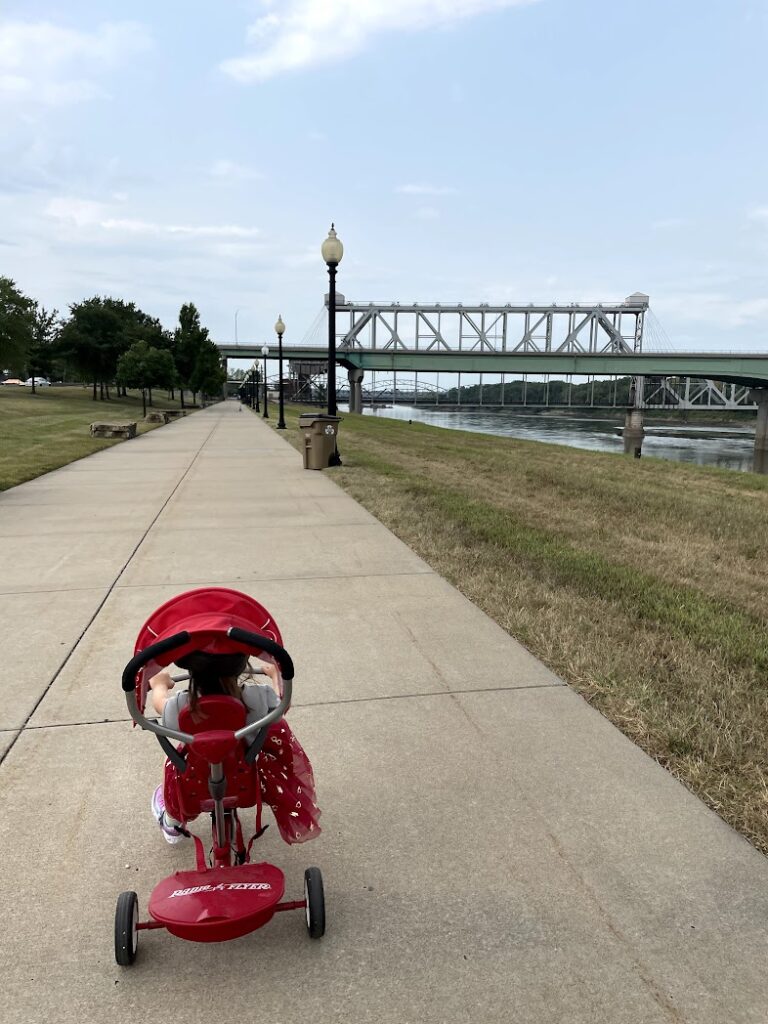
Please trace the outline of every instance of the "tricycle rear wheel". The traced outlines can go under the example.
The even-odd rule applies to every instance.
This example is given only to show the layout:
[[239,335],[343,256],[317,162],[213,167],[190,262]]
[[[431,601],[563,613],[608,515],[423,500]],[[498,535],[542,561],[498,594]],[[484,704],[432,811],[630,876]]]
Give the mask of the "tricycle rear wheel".
[[311,867],[305,870],[304,888],[306,920],[309,937],[315,939],[322,937],[325,932],[325,913],[324,890],[322,876],[319,868]]
[[132,891],[125,891],[120,894],[118,898],[115,917],[115,956],[117,964],[121,966],[130,966],[135,962],[138,944],[138,898],[136,893]]

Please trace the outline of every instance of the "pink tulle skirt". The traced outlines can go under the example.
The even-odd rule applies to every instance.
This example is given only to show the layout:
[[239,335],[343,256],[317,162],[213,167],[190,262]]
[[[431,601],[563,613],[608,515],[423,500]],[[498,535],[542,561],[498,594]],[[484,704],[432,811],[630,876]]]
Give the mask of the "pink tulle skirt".
[[263,803],[270,806],[282,837],[289,844],[300,843],[310,840],[320,833],[319,818],[321,813],[316,801],[315,783],[311,764],[308,757],[285,720],[280,720],[269,728],[268,736],[257,760],[257,765]]
[[[285,720],[280,720],[269,727],[267,738],[256,761],[255,767],[262,802],[272,810],[281,836],[286,843],[295,844],[308,841],[320,834],[319,818],[321,813],[317,805],[313,771],[308,757]],[[178,788],[184,784],[171,761],[166,761],[164,776],[164,797],[167,813],[177,820],[183,820]]]

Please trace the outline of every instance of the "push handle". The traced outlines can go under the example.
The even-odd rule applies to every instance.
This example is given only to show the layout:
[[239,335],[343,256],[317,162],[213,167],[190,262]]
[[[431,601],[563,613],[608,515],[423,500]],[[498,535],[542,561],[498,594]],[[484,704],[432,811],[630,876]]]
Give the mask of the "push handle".
[[252,648],[254,652],[260,651],[273,656],[279,665],[283,683],[283,695],[278,705],[263,718],[246,726],[235,733],[235,738],[239,740],[252,739],[274,722],[281,719],[290,706],[292,694],[292,683],[294,676],[294,667],[291,657],[283,647],[270,638],[232,626],[228,631],[228,636],[236,642]]
[[285,649],[273,640],[265,636],[233,626],[229,628],[227,635],[234,641],[253,648],[254,652],[262,651],[274,657],[280,667],[281,675],[284,681],[291,681],[294,677],[294,667],[291,657]]
[[160,656],[187,644],[190,639],[190,635],[186,630],[151,645],[138,653],[126,665],[122,675],[122,688],[127,694],[135,691],[137,673],[146,664]]
[[[138,708],[135,691],[137,674],[146,664],[162,655],[187,645],[191,635],[185,630],[149,646],[134,656],[125,667],[122,676],[122,685],[131,717],[141,728],[153,732],[158,736],[188,744],[194,742],[194,736],[181,731],[168,728],[157,722],[147,719]],[[262,729],[281,718],[290,706],[294,668],[292,660],[286,650],[270,638],[235,627],[230,627],[227,634],[233,640],[256,651],[263,651],[274,657],[280,668],[284,686],[283,696],[278,705],[262,719],[237,731],[234,735],[238,740],[252,737]]]

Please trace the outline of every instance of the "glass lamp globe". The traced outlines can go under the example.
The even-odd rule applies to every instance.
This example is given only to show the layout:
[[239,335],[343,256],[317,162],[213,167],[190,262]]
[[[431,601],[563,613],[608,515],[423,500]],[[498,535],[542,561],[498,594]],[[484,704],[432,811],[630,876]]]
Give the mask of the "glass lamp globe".
[[332,223],[328,236],[323,243],[321,249],[322,257],[326,264],[333,266],[337,265],[341,262],[343,255],[343,246],[341,241],[338,237],[333,224]]

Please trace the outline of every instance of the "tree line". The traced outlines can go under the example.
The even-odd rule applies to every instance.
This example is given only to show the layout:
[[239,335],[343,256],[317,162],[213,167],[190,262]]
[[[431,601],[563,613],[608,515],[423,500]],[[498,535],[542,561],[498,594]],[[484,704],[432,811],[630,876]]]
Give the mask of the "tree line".
[[158,319],[144,312],[133,303],[109,297],[95,296],[70,305],[68,315],[63,317],[55,310],[48,310],[35,300],[24,294],[10,278],[0,276],[0,369],[19,376],[61,379],[91,384],[93,400],[109,400],[112,389],[123,396],[128,388],[140,389],[152,404],[152,388],[166,388],[173,394],[178,387],[183,408],[185,390],[192,392],[193,404],[197,394],[213,396],[220,394],[226,380],[218,349],[201,323],[199,312],[192,302],[180,308],[178,324],[173,331],[164,329]]
[[577,384],[554,378],[548,382],[513,380],[503,383],[479,384],[450,388],[440,400],[460,404],[513,404],[592,405],[630,405],[631,377],[595,380]]

